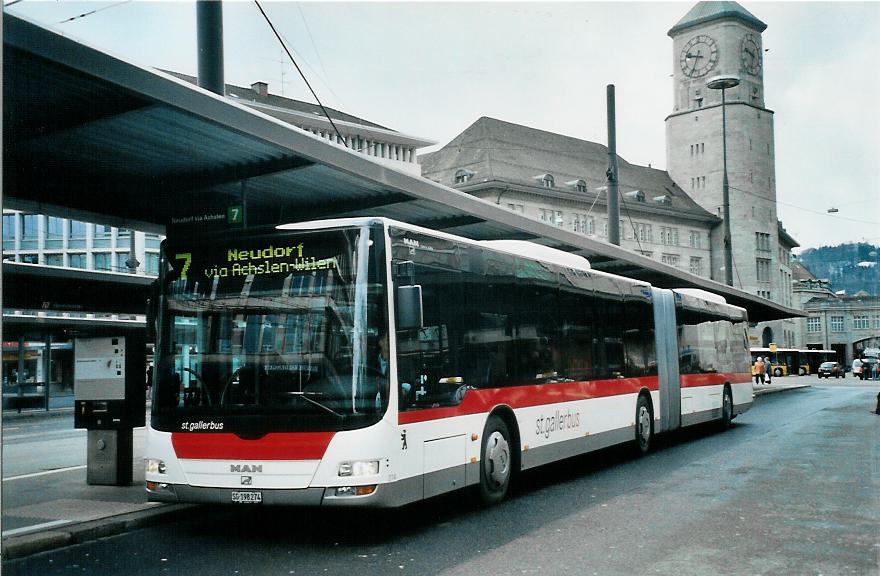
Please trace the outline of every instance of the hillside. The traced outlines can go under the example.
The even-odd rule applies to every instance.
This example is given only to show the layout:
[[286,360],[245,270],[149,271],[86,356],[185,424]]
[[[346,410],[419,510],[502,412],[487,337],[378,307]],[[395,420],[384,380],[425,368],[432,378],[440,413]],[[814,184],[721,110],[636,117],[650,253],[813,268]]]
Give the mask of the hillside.
[[845,290],[847,295],[853,295],[860,291],[864,291],[874,296],[880,296],[880,247],[865,243],[850,243],[837,246],[826,246],[804,250],[797,259],[818,278],[830,280],[832,291]]

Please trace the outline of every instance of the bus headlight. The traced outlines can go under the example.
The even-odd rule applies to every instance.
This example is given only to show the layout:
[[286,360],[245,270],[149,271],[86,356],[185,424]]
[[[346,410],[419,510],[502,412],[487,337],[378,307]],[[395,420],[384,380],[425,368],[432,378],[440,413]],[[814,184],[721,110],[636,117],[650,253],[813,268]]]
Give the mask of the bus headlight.
[[163,460],[155,459],[146,459],[146,473],[151,474],[166,474],[166,466]]
[[379,471],[379,460],[372,460],[370,461],[362,461],[344,462],[340,464],[338,474],[340,477],[355,476],[369,476],[378,475]]

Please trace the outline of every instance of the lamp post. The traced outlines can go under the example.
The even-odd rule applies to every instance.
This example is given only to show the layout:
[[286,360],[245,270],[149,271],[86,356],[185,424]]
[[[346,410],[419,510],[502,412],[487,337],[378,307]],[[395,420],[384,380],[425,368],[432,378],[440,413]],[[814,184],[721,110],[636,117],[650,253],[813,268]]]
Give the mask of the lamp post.
[[724,263],[725,269],[724,276],[726,285],[733,286],[733,264],[731,236],[729,186],[727,167],[726,138],[726,105],[725,90],[739,85],[740,81],[739,76],[729,75],[720,75],[708,79],[706,85],[710,89],[720,89],[722,97],[722,131],[723,153],[723,182],[722,197],[723,207]]

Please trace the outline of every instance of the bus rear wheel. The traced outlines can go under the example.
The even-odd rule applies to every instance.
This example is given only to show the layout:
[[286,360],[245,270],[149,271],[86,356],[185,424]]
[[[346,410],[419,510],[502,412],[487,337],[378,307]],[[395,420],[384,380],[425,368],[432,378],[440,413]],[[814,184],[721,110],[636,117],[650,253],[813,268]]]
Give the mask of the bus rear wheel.
[[722,430],[726,430],[730,428],[733,417],[733,404],[731,391],[729,387],[725,386],[722,399],[722,407],[721,420],[719,424]]
[[497,416],[491,416],[485,426],[481,451],[480,474],[480,499],[486,505],[495,505],[504,499],[510,485],[512,471],[513,455],[510,440],[510,434],[507,426],[503,419]]
[[653,415],[651,405],[646,396],[642,395],[638,398],[636,409],[636,418],[635,435],[636,445],[640,454],[645,454],[650,450],[653,439]]

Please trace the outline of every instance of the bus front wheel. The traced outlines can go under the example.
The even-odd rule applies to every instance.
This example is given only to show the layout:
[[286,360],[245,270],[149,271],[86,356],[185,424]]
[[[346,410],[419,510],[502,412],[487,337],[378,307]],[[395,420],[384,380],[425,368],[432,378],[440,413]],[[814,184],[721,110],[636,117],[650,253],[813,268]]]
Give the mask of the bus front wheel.
[[636,443],[638,450],[640,454],[645,454],[650,450],[653,438],[653,416],[650,402],[646,396],[642,395],[638,399],[636,409],[636,425],[635,429]]
[[491,416],[485,426],[481,451],[480,476],[480,497],[482,502],[487,505],[498,504],[505,496],[509,487],[511,478],[513,458],[509,430],[503,419],[497,416]]

